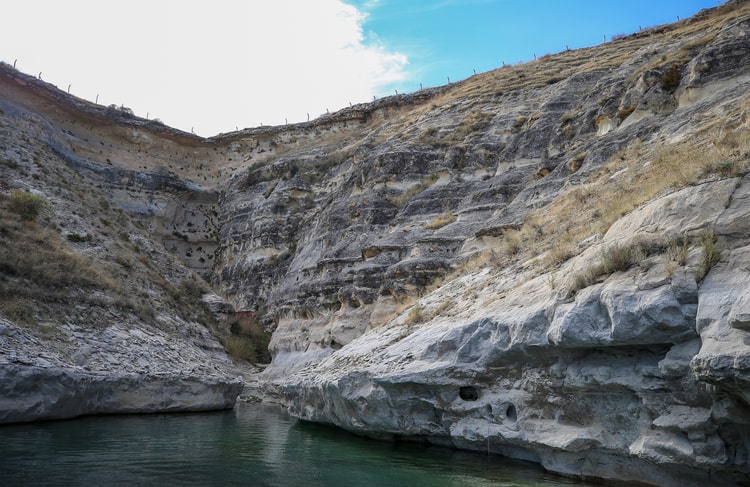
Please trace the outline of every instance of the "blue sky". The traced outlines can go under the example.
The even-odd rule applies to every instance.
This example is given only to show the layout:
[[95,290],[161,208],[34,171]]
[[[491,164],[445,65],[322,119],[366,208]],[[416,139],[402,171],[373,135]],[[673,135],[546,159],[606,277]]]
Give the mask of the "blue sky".
[[473,74],[551,53],[599,44],[614,35],[632,33],[643,27],[672,22],[718,4],[717,0],[630,0],[626,1],[590,0],[212,0],[18,0],[3,5],[3,27],[0,31],[0,60],[51,83],[83,99],[130,107],[140,117],[158,118],[169,125],[207,137],[239,128],[299,122],[377,97],[416,90],[466,78]]
[[615,35],[637,32],[641,28],[674,22],[679,18],[687,18],[702,9],[718,5],[717,0],[630,0],[626,1],[588,0],[565,1],[557,0],[407,0],[353,0],[349,2],[367,15],[362,27],[369,42],[380,42],[390,51],[400,52],[408,56],[407,77],[400,88],[409,92],[421,82],[426,86],[437,85],[470,76],[474,71],[483,72],[502,66],[503,62],[511,64],[564,50],[566,45],[572,49],[596,45]]

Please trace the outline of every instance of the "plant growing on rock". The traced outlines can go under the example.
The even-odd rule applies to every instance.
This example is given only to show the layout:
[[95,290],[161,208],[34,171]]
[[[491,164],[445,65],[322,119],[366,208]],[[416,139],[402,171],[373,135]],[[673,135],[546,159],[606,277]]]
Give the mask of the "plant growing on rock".
[[620,109],[617,114],[617,118],[620,123],[621,123],[636,110],[636,106],[627,106]]
[[676,239],[671,242],[667,250],[666,256],[669,261],[674,262],[681,266],[685,266],[686,265],[689,252],[689,239],[684,235],[682,239]]
[[256,363],[268,363],[271,359],[268,349],[271,334],[264,330],[256,313],[237,313],[234,320],[230,323],[230,335],[224,338],[223,342],[230,356],[236,360],[244,360]]
[[412,307],[403,323],[408,325],[412,324],[416,324],[420,323],[424,321],[424,311],[421,305],[417,304]]
[[387,199],[397,207],[402,208],[415,196],[434,184],[439,178],[437,174],[432,174],[418,183],[413,185],[399,195],[387,197]]
[[648,250],[644,245],[639,242],[636,242],[625,245],[616,244],[609,247],[601,247],[599,262],[576,273],[568,290],[570,295],[574,295],[578,291],[597,282],[602,278],[614,273],[627,270],[636,265],[641,265],[648,255]]
[[662,76],[660,82],[661,88],[665,91],[670,92],[674,92],[680,84],[681,78],[680,68],[676,64],[672,64],[665,72]]
[[587,155],[587,152],[582,152],[577,154],[569,160],[568,166],[570,174],[577,172],[580,168]]
[[715,165],[715,170],[720,176],[725,178],[741,176],[746,169],[745,164],[740,163],[732,158],[722,160]]
[[434,230],[439,229],[447,225],[456,221],[456,217],[451,211],[446,211],[436,217],[430,222],[425,225],[425,228]]
[[33,221],[45,210],[51,208],[48,202],[44,197],[34,194],[19,190],[15,190],[11,195],[8,207],[9,210],[19,215],[22,220]]
[[702,232],[700,237],[701,253],[701,258],[696,273],[696,280],[699,282],[703,280],[711,269],[720,260],[720,252],[717,247],[717,237],[713,229],[707,229]]

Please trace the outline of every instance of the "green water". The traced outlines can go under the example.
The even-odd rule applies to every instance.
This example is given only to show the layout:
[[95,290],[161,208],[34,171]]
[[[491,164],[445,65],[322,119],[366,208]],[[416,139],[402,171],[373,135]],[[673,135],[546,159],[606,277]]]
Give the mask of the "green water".
[[386,486],[528,486],[582,485],[546,474],[534,465],[482,454],[462,452],[410,443],[393,443],[364,439],[330,427],[300,422],[289,416],[277,406],[242,403],[230,411],[211,413],[89,417],[72,420],[23,425],[0,426],[0,485],[5,486],[185,486],[342,486],[353,487]]

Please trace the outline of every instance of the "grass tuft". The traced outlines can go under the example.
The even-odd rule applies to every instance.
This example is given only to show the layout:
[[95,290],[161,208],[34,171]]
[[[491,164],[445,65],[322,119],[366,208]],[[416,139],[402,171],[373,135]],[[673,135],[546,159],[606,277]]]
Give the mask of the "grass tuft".
[[720,252],[717,247],[717,237],[713,229],[703,230],[700,237],[701,255],[701,259],[696,270],[696,279],[699,283],[704,279],[710,270],[720,259]]
[[36,220],[39,215],[44,211],[50,208],[49,202],[44,197],[34,194],[19,190],[15,190],[11,195],[10,200],[8,205],[8,209],[20,216],[22,220],[32,221]]

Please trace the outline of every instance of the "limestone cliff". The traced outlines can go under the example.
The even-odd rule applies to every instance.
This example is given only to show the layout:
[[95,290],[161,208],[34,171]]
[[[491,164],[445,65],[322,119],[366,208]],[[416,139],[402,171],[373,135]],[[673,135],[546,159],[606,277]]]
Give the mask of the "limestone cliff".
[[[750,349],[747,333],[750,321],[750,119],[750,3],[733,1],[672,25],[656,27],[592,48],[547,55],[533,62],[500,68],[451,85],[355,106],[304,124],[250,129],[203,139],[133,116],[125,109],[97,107],[4,66],[0,70],[0,104],[5,163],[0,165],[0,184],[7,199],[20,188],[46,197],[53,211],[36,225],[95,268],[70,286],[45,287],[11,265],[0,266],[5,287],[35,286],[26,298],[1,307],[0,350],[9,391],[8,418],[24,409],[30,378],[41,369],[77,373],[88,367],[103,383],[120,373],[119,383],[154,397],[138,378],[185,376],[197,384],[229,383],[230,367],[215,338],[231,339],[230,322],[241,317],[271,331],[272,364],[255,380],[302,419],[329,423],[372,437],[409,438],[532,460],[557,473],[667,485],[723,485],[750,482]],[[2,238],[33,233],[7,222]],[[120,396],[113,396],[105,410],[116,410]]]

